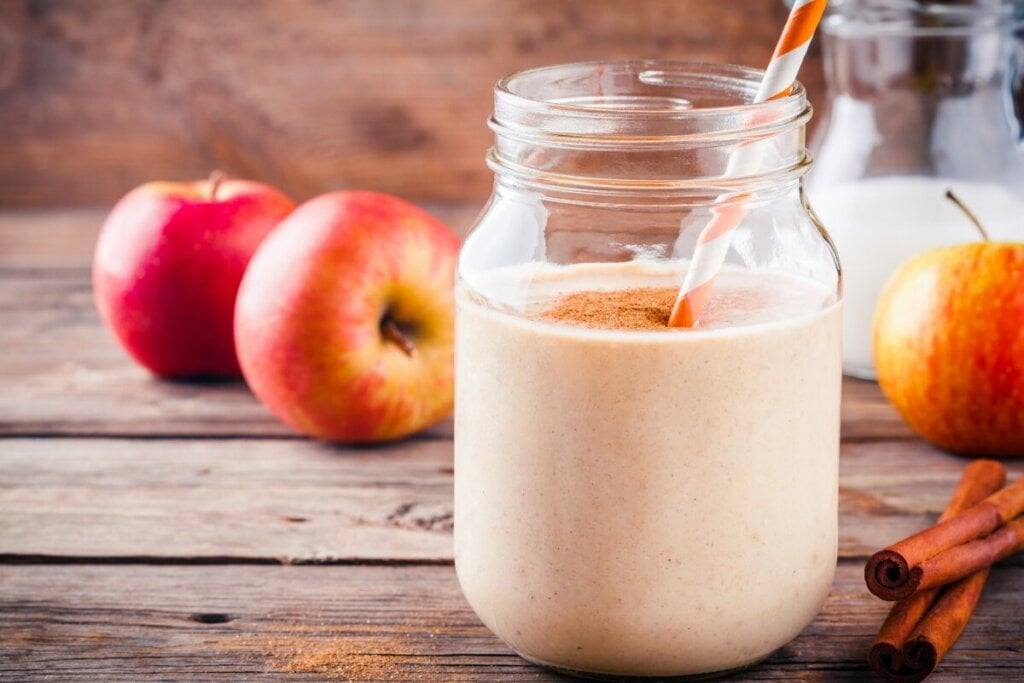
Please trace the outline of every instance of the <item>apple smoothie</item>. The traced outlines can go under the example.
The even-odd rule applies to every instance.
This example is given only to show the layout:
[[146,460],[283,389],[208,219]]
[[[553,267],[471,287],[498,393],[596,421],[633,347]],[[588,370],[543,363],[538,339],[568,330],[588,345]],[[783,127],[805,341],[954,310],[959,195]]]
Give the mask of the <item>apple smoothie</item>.
[[667,329],[665,323],[681,277],[681,262],[560,265],[539,264],[494,270],[461,282],[457,294],[455,460],[455,558],[459,581],[469,602],[484,623],[526,659],[560,669],[617,676],[683,676],[730,670],[755,663],[792,639],[815,617],[830,588],[836,564],[841,312],[834,292],[801,277],[723,269],[700,330]]

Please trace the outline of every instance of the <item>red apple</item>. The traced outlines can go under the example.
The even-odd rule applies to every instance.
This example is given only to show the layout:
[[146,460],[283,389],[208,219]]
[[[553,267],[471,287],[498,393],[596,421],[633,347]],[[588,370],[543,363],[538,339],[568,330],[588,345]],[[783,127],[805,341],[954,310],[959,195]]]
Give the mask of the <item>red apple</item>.
[[949,450],[976,455],[1024,456],[1024,243],[986,243],[956,245],[926,252],[910,260],[890,279],[877,308],[874,326],[874,353],[879,385],[910,426],[919,434],[936,445]]
[[156,375],[168,377],[240,375],[233,337],[233,311],[238,287],[248,263],[257,246],[277,223],[294,209],[294,203],[282,193],[260,182],[213,178],[202,182],[151,182],[134,189],[117,203],[102,227],[93,261],[93,290],[101,317],[130,355]]
[[234,325],[243,374],[255,394],[281,420],[300,431],[319,438],[348,442],[373,442],[400,438],[429,426],[449,414],[453,404],[453,280],[459,239],[440,222],[411,204],[383,194],[355,191],[326,194],[303,204],[276,229],[255,254],[240,288]]

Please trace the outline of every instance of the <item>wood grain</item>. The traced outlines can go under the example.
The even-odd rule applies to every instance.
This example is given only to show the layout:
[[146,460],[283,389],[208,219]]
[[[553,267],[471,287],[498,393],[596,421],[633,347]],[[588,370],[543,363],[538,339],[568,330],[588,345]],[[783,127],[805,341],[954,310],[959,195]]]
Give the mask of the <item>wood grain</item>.
[[[133,681],[148,677],[212,680],[407,680],[427,681],[562,680],[519,659],[477,620],[460,594],[452,567],[237,567],[0,565],[0,678],[19,679]],[[830,598],[818,618],[796,639],[763,664],[734,678],[743,680],[862,681],[870,677],[863,657],[888,605],[866,595],[859,564],[841,562]],[[1021,654],[1019,605],[1024,596],[1019,570],[995,569],[978,608],[959,641],[929,681],[1007,680],[1019,671]],[[318,659],[328,670],[302,676]],[[342,658],[337,652],[359,653],[362,657]]]
[[100,227],[108,209],[86,208],[72,209],[29,209],[0,211],[0,277],[12,270],[36,270],[71,268],[84,269],[89,265]]
[[[33,271],[75,269],[85,269],[89,267],[100,228],[111,207],[80,207],[59,209],[48,208],[38,209],[0,210],[0,277],[15,271]],[[463,203],[429,203],[423,207],[441,220],[460,236],[465,236],[483,206]]]
[[0,489],[0,555],[113,558],[129,561],[342,562],[357,560],[452,561],[452,446],[450,440],[418,441],[370,449],[344,449],[307,440],[262,440],[9,439],[0,441],[0,467],[6,483]]
[[843,381],[843,397],[841,417],[841,437],[845,442],[874,440],[913,439],[917,438],[882,393],[878,385],[874,382],[845,377]]
[[[561,680],[518,659],[477,620],[463,600],[451,566],[451,422],[418,439],[377,448],[346,449],[295,437],[275,423],[239,383],[206,385],[157,382],[130,364],[100,325],[91,304],[87,266],[96,213],[61,213],[59,221],[37,211],[0,216],[0,680],[409,680],[424,681]],[[830,599],[812,626],[763,665],[737,676],[740,680],[862,681],[868,678],[863,656],[889,605],[869,596],[862,581],[863,556],[934,521],[966,462],[914,440],[871,382],[845,382],[840,482],[840,563]],[[1016,558],[995,567],[978,611],[931,681],[1019,680],[1024,664],[1019,606],[1024,596],[1024,559]],[[1024,474],[1024,463],[1013,462],[1011,476]]]
[[[0,186],[0,207],[109,203],[140,182],[156,178],[205,177],[213,167],[274,183],[300,200],[330,189],[359,187],[391,192],[416,200],[485,200],[491,176],[482,159],[492,137],[484,122],[490,113],[493,83],[502,75],[525,68],[567,61],[653,57],[765,65],[784,19],[785,7],[777,0],[737,3],[696,0],[368,0],[268,0],[213,2],[186,0],[85,3],[72,0],[6,0],[0,4]],[[819,49],[815,45],[803,74],[816,101],[822,93]]]
[[[306,440],[186,439],[7,439],[0,440],[0,472],[4,473],[0,496],[0,556],[82,559],[112,558],[122,561],[336,563],[359,561],[451,562],[452,444],[446,439],[412,441],[375,448],[349,449]],[[847,443],[841,451],[839,557],[862,558],[935,522],[960,476],[965,461],[914,441]],[[1011,477],[1024,473],[1024,464],[1012,464]]]

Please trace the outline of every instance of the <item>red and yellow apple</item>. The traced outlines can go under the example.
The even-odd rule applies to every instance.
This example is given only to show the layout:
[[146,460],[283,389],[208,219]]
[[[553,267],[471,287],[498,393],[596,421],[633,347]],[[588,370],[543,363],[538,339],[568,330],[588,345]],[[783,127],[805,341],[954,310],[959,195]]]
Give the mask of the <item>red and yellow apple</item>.
[[241,285],[235,317],[237,347],[244,375],[252,391],[276,416],[299,431],[322,439],[357,443],[398,439],[427,427],[449,414],[453,405],[453,287],[459,239],[437,219],[403,200],[377,193],[350,191],[326,194],[301,205],[269,237],[255,254]]
[[910,426],[923,437],[941,448],[970,455],[1024,456],[1024,243],[984,243],[956,245],[924,252],[907,262],[889,281],[876,311],[873,341],[876,370],[880,387]]
[[130,355],[156,375],[166,377],[211,376],[239,376],[240,370],[235,350],[233,327],[233,313],[238,287],[248,263],[260,242],[295,206],[291,199],[263,183],[214,177],[208,180],[192,182],[151,182],[134,189],[117,203],[102,227],[93,260],[92,274],[94,295],[101,317]]

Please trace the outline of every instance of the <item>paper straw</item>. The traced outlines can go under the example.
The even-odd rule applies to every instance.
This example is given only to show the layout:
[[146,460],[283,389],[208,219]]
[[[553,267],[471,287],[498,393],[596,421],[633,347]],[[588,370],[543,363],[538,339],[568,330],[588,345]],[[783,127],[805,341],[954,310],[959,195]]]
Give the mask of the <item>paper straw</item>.
[[[668,325],[674,327],[693,327],[698,323],[714,284],[714,279],[723,264],[730,245],[731,235],[746,215],[746,206],[737,203],[712,207],[712,218],[701,232],[682,287],[672,310]],[[754,101],[759,103],[785,97],[790,93],[811,40],[829,0],[797,0],[794,4]],[[726,171],[726,177],[739,175],[755,163],[759,155],[751,146],[740,146],[731,155]],[[742,199],[746,195],[738,195],[731,199]]]

